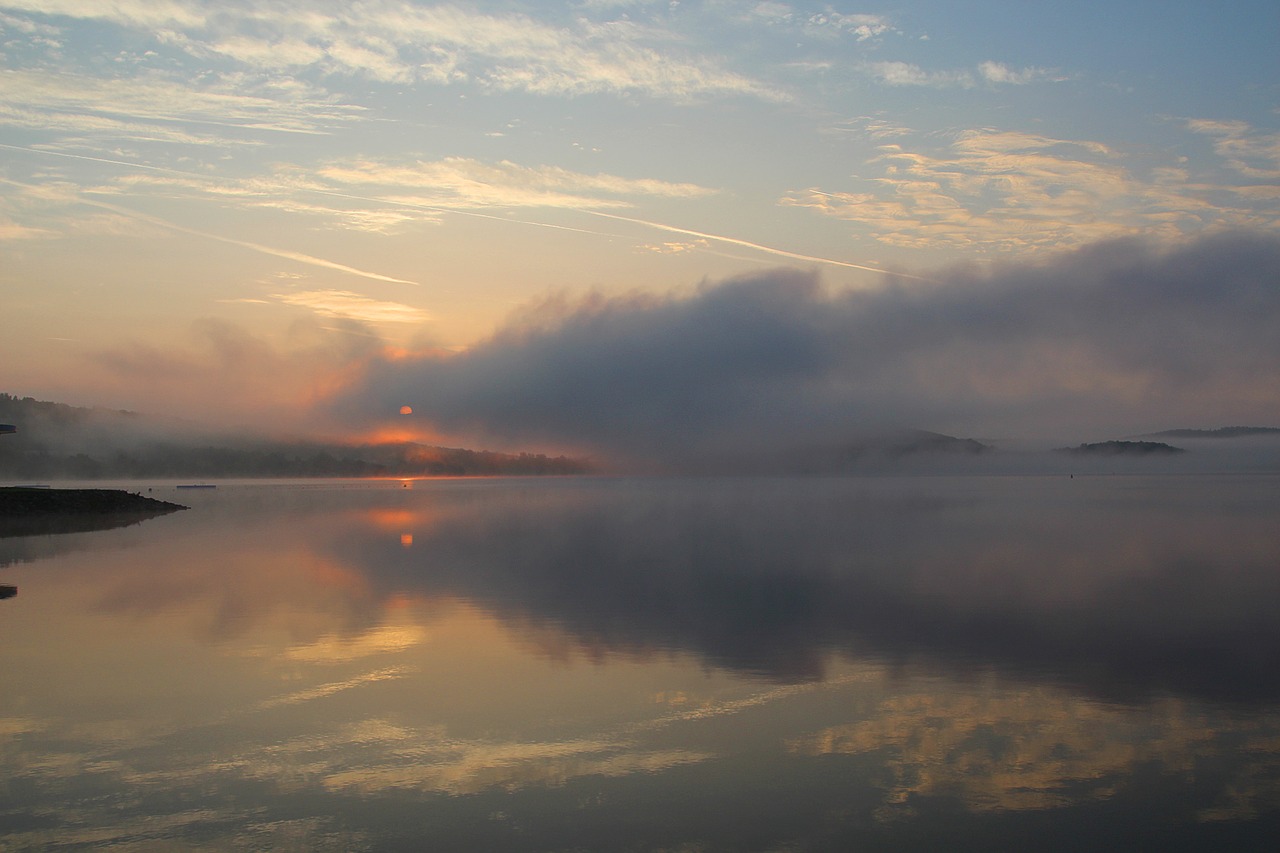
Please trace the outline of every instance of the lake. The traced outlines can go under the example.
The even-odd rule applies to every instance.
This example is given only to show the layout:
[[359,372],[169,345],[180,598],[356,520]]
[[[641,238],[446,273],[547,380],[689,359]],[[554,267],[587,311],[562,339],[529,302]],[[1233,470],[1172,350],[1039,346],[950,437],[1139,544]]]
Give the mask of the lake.
[[108,531],[0,538],[0,581],[20,590],[0,605],[0,849],[445,851],[1274,850],[1280,814],[1280,476],[1080,476],[220,482],[215,490],[177,490],[172,483],[115,484],[192,508]]

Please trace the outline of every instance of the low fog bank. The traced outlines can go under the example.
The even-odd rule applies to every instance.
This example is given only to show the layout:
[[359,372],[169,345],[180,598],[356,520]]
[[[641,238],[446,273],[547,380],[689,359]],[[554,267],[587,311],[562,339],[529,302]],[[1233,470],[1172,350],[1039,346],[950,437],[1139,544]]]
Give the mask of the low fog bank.
[[[1280,423],[1280,287],[1280,237],[1227,233],[1167,251],[1133,239],[1099,244],[1038,263],[1008,264],[989,272],[945,270],[931,284],[888,277],[877,290],[839,291],[826,287],[815,272],[780,270],[702,285],[689,293],[553,299],[520,314],[492,338],[460,355],[370,360],[362,376],[323,409],[355,427],[389,423],[404,404],[441,432],[474,435],[496,443],[574,446],[627,467],[690,471],[820,468],[822,458],[876,468],[887,456],[858,449],[892,444],[904,429],[923,429],[996,446],[1041,450],[1175,427]],[[989,466],[996,455],[971,457],[945,449],[931,456],[943,467]],[[1057,458],[1037,453],[1035,465]],[[1227,455],[1246,465],[1248,454]]]

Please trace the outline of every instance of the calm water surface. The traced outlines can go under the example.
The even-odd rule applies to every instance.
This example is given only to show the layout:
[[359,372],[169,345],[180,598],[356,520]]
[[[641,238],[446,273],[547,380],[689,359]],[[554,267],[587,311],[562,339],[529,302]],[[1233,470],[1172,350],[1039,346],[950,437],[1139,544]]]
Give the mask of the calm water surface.
[[411,482],[227,483],[199,492],[151,482],[127,486],[193,508],[111,531],[0,538],[0,582],[19,586],[19,596],[0,603],[0,849],[657,851],[786,850],[1275,850],[1280,820],[1280,477],[1076,477],[652,480],[448,480]]

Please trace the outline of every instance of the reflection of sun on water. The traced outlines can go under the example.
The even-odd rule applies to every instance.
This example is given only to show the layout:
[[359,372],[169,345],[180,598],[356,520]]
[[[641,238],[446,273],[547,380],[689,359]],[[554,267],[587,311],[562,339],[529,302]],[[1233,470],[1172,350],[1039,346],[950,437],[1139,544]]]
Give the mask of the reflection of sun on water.
[[367,511],[366,517],[375,528],[386,531],[405,528],[415,523],[417,519],[417,513],[410,509],[388,508],[375,508]]

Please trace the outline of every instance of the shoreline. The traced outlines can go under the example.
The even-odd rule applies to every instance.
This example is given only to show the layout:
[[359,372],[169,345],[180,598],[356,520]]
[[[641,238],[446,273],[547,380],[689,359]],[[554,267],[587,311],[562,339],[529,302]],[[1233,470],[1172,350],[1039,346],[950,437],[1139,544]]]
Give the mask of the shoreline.
[[14,515],[81,514],[152,513],[179,511],[188,507],[117,489],[68,489],[7,486],[0,488],[0,515]]

